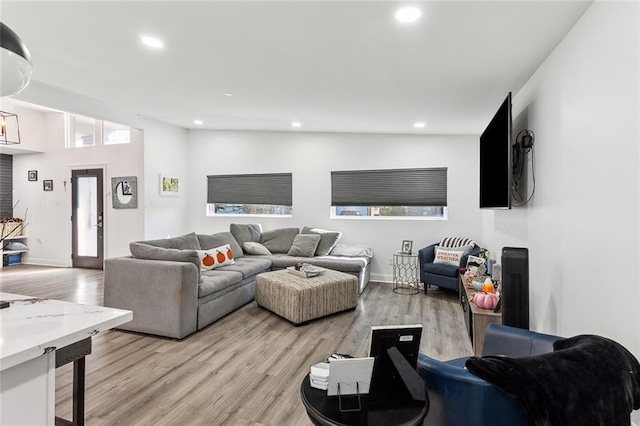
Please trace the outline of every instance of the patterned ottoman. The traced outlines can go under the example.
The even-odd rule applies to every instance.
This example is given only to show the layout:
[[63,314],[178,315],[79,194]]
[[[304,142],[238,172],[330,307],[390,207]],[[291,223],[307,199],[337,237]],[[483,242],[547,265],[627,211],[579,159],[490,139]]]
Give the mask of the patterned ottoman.
[[297,325],[324,316],[356,307],[358,298],[358,281],[356,277],[345,273],[330,270],[326,270],[321,274],[315,277],[306,278],[285,270],[279,270],[260,274],[256,278],[256,294],[255,298],[258,305],[271,311]]

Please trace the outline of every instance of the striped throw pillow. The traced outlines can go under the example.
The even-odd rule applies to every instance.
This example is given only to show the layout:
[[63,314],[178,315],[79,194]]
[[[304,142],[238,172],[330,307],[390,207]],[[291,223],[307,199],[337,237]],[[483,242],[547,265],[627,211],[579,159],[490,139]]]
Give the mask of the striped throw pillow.
[[445,237],[440,241],[439,246],[444,247],[450,248],[459,247],[470,245],[472,248],[476,245],[475,241],[467,238],[457,237]]

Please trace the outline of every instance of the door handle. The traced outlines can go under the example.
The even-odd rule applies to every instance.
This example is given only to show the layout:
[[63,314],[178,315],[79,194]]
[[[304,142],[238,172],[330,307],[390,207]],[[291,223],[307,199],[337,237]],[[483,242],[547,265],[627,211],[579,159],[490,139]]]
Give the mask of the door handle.
[[97,223],[99,224],[94,225],[100,228],[104,227],[103,226],[103,224],[101,223]]

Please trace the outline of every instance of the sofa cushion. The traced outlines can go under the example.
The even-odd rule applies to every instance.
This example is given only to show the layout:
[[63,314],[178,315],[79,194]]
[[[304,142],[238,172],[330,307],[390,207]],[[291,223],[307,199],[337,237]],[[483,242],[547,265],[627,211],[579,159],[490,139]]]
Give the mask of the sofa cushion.
[[165,248],[169,249],[188,250],[201,250],[200,244],[196,235],[195,232],[181,236],[170,238],[153,240],[139,241],[150,246]]
[[424,272],[433,274],[438,275],[451,277],[455,278],[458,277],[459,269],[459,265],[450,265],[438,263],[425,263],[423,267],[424,268]]
[[236,240],[231,232],[222,232],[210,235],[197,234],[198,239],[202,250],[207,250],[227,244],[229,244],[235,259],[239,258],[243,256],[243,251],[241,247]]
[[321,256],[328,255],[336,245],[340,239],[343,233],[336,231],[332,231],[316,228],[304,227],[301,232],[303,234],[319,234],[321,238],[315,253],[316,256]]
[[249,241],[244,243],[243,249],[247,254],[256,255],[268,255],[272,254],[265,246],[257,242],[253,242]]
[[226,245],[206,250],[199,250],[197,251],[200,261],[200,267],[202,271],[212,270],[223,266],[233,264],[235,263],[234,256],[229,244],[224,244]]
[[281,228],[276,230],[266,231],[261,234],[259,242],[262,244],[273,253],[288,253],[294,240],[295,236],[299,234],[299,228]]
[[250,241],[256,242],[260,242],[260,238],[262,231],[261,224],[230,224],[230,231],[239,245],[243,247],[245,242]]
[[200,259],[196,250],[182,250],[158,247],[139,242],[132,242],[130,245],[130,250],[133,256],[134,257],[140,259],[161,260],[181,262],[192,262],[200,271]]
[[243,280],[242,273],[235,271],[226,271],[214,270],[202,273],[199,286],[198,287],[198,297],[201,298],[229,287]]
[[244,257],[237,260],[234,264],[230,265],[223,266],[217,269],[219,271],[233,271],[241,273],[244,279],[248,278],[252,276],[270,269],[271,265],[271,260],[264,258],[259,258],[251,257],[253,258]]
[[292,256],[313,257],[320,242],[322,236],[315,234],[300,234],[296,235],[290,248],[287,255]]

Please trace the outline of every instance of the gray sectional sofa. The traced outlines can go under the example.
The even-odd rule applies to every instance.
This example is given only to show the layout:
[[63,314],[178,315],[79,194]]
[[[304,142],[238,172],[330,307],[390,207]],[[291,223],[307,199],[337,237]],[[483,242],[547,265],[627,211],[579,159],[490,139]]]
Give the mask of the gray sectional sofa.
[[[354,275],[358,278],[359,292],[368,284],[372,254],[369,248],[358,246],[337,245],[341,233],[308,228],[286,228],[263,232],[260,226],[255,224],[232,224],[229,232],[223,232],[210,235],[192,233],[179,237],[130,243],[131,256],[105,259],[104,306],[133,310],[133,320],[119,328],[126,330],[180,339],[208,325],[254,299],[256,276],[263,272],[285,268],[300,263],[309,263]],[[203,271],[203,253],[226,245],[233,255],[233,263]]]

